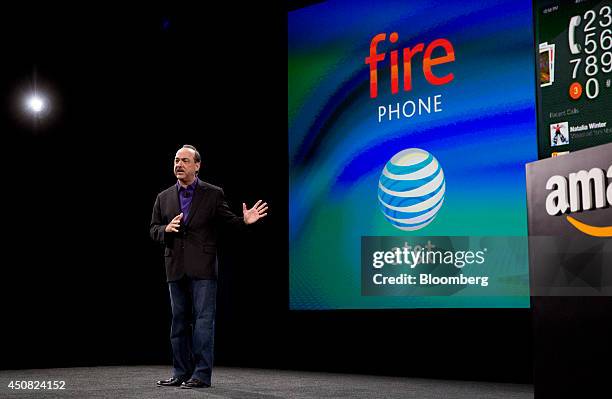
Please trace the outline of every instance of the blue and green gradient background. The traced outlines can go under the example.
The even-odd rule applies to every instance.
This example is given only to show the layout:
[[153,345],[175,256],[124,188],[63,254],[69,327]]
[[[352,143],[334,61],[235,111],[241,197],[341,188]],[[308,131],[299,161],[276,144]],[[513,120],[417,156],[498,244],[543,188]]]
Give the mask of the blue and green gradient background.
[[[537,159],[532,18],[532,1],[478,1],[457,2],[443,1],[399,2],[336,1],[317,4],[288,14],[288,76],[290,268],[290,309],[327,309],[529,307],[529,296],[471,297],[361,296],[360,245],[362,236],[527,236],[527,226],[524,164]],[[410,147],[421,148],[435,155],[444,170],[446,182],[445,202],[435,220],[428,226],[416,232],[403,232],[390,225],[381,213],[377,199],[377,185],[383,166],[395,153]],[[424,79],[421,67],[422,53],[414,58],[412,67],[413,89],[407,93],[402,90],[401,50],[400,55],[400,93],[390,94],[389,51],[428,42],[444,37],[451,41],[455,50],[456,62],[433,67],[437,77],[453,72],[455,80],[444,86],[432,86]],[[378,123],[378,106],[437,95],[442,94],[442,112]],[[364,62],[373,35],[398,31],[400,41],[393,46],[387,41],[378,45],[378,53],[387,52],[385,60],[379,64],[379,95],[375,100],[369,97],[369,68]],[[516,266],[524,277],[528,274],[527,257]]]

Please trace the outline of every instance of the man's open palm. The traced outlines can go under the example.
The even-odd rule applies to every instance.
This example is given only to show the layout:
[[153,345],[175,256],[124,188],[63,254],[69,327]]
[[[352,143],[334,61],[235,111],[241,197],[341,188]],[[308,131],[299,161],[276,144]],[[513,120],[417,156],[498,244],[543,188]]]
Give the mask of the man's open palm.
[[266,212],[268,208],[266,202],[262,202],[262,200],[258,200],[252,208],[248,209],[245,203],[243,203],[243,216],[245,224],[251,224],[266,216],[267,214]]

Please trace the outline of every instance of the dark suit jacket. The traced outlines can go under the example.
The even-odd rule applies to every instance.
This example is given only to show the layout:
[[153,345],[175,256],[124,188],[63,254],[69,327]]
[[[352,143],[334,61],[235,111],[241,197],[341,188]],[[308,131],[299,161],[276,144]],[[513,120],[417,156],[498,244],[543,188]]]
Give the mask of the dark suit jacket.
[[239,225],[244,225],[243,218],[237,216],[231,212],[224,198],[224,194],[221,188],[199,180],[194,193],[187,220],[181,220],[181,226],[178,233],[171,233],[165,232],[166,225],[177,215],[181,213],[178,190],[176,184],[159,193],[154,204],[150,226],[150,237],[164,246],[164,253],[167,281],[176,281],[186,274],[191,277],[206,279],[217,279],[217,237],[219,224],[224,223]]

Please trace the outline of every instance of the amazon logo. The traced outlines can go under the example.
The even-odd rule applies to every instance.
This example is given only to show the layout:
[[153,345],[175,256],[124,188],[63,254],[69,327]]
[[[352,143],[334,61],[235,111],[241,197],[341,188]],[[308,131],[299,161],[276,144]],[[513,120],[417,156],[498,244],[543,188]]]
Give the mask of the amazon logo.
[[[558,175],[550,177],[546,184],[546,189],[551,190],[546,199],[546,210],[549,215],[554,216],[563,214],[602,208],[612,205],[612,164],[606,172],[599,168],[593,168],[588,171],[583,170],[569,174],[568,178]],[[612,226],[595,226],[584,223],[572,216],[566,215],[566,220],[580,231],[590,236],[603,237],[612,237]]]

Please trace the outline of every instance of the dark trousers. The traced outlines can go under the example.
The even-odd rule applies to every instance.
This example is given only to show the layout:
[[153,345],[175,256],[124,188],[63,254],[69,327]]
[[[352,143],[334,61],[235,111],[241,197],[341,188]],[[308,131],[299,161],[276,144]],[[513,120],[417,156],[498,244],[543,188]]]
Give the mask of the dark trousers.
[[214,329],[217,284],[216,280],[201,280],[184,277],[179,280],[168,283],[170,295],[172,312],[171,337],[171,342],[173,354],[173,376],[183,378],[196,378],[210,385],[213,363]]

